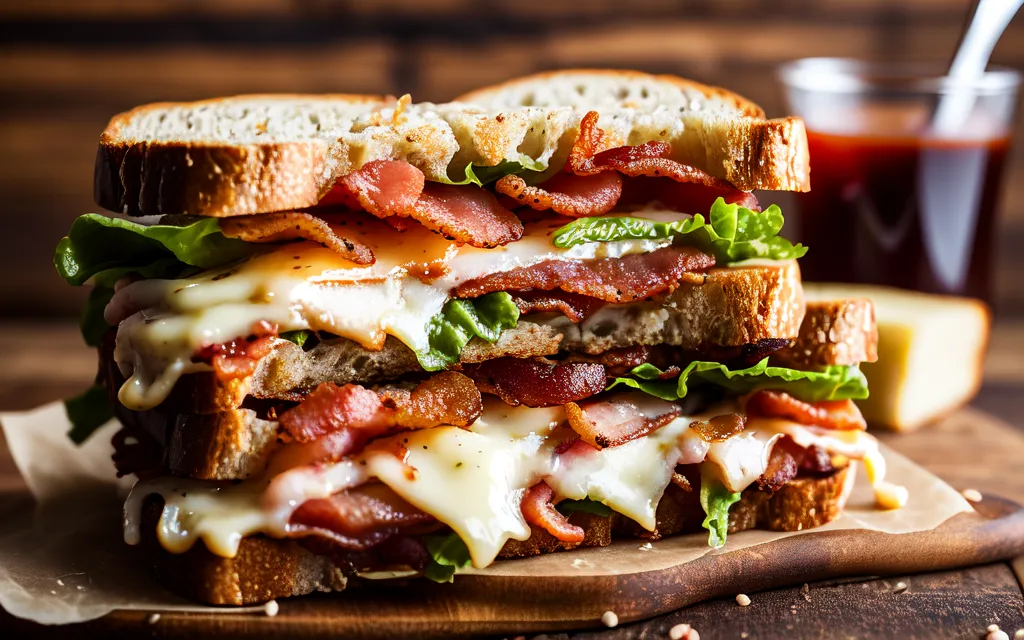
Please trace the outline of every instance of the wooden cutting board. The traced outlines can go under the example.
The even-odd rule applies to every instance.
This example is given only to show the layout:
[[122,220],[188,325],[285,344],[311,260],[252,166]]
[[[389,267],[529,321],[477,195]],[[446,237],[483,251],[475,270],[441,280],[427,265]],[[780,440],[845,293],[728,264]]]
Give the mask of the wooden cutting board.
[[[442,637],[525,633],[595,627],[604,611],[615,611],[621,622],[646,618],[712,598],[841,576],[895,575],[973,565],[1024,555],[1024,510],[1017,501],[986,495],[975,513],[960,514],[933,531],[898,535],[861,531],[842,531],[811,533],[656,570],[608,576],[552,576],[541,579],[518,576],[461,576],[451,585],[420,583],[410,590],[397,584],[377,584],[338,595],[327,594],[282,601],[277,617],[230,611],[197,614],[163,613],[155,624],[145,612],[116,612],[100,620],[76,626],[75,631],[109,638],[145,636],[176,637],[216,635],[227,638],[277,636],[294,638],[381,637]],[[979,411],[967,410],[951,416],[928,432],[884,438],[888,443],[932,470],[943,467],[945,478],[958,488],[965,488],[964,478],[986,491],[998,486],[1018,500],[1024,491],[1016,472],[1024,458],[1024,439],[1014,429]],[[3,625],[38,637],[65,636],[67,628],[47,628],[6,617]],[[1002,470],[992,478],[979,469]],[[952,458],[963,460],[959,466],[949,466]]]

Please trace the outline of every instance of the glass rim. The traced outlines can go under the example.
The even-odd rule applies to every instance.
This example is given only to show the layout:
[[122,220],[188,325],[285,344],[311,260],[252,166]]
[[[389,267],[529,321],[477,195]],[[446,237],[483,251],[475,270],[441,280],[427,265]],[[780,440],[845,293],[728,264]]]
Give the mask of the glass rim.
[[850,58],[811,57],[785,62],[777,68],[778,76],[787,87],[810,92],[844,94],[885,92],[911,95],[918,94],[945,94],[967,90],[977,95],[997,95],[1015,93],[1021,83],[1021,73],[1008,67],[991,66],[980,77],[969,79],[951,77],[945,74],[946,68],[939,63],[869,61]]

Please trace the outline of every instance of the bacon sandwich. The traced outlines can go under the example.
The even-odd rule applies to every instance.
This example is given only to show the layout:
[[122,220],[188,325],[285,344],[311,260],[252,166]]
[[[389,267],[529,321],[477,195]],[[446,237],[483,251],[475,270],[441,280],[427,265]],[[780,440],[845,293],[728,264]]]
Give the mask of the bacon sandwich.
[[139,478],[125,504],[125,541],[140,545],[159,580],[203,603],[239,605],[316,591],[339,590],[368,573],[393,570],[447,582],[462,568],[550,552],[704,531],[714,547],[742,528],[797,530],[821,525],[839,516],[853,483],[852,461],[864,461],[883,504],[899,504],[900,489],[884,483],[884,462],[853,401],[868,394],[858,363],[875,360],[877,336],[869,300],[804,303],[797,260],[808,249],[785,240],[778,206],[762,208],[752,191],[809,189],[808,150],[802,121],[766,118],[761,108],[736,94],[674,77],[615,71],[564,71],[527,77],[467,94],[448,104],[414,103],[407,97],[267,95],[144,106],[114,118],[100,140],[95,172],[96,203],[114,214],[80,216],[57,249],[55,264],[68,283],[93,287],[81,321],[84,339],[99,350],[96,385],[66,403],[77,442],[116,416],[115,461],[118,471]]

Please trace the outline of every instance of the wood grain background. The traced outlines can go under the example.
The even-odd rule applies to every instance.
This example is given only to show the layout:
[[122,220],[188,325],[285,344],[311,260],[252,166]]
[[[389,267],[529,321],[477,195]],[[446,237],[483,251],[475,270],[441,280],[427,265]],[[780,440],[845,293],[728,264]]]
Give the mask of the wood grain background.
[[[97,138],[110,116],[140,103],[159,100],[186,100],[242,92],[320,92],[327,91],[411,93],[416,100],[444,101],[472,87],[539,70],[571,66],[627,67],[678,74],[738,90],[777,116],[784,111],[773,69],[781,62],[803,56],[852,56],[871,59],[945,61],[954,49],[970,0],[594,0],[571,2],[548,0],[168,0],[5,0],[0,3],[0,270],[0,317],[70,316],[82,304],[83,291],[66,288],[50,266],[53,247],[77,214],[95,210],[90,191]],[[998,246],[997,310],[1003,318],[1024,318],[1024,252],[1015,249],[1024,243],[1024,125],[1017,124],[1014,157],[1007,177]],[[996,63],[1024,69],[1024,17],[1017,17],[993,57]]]

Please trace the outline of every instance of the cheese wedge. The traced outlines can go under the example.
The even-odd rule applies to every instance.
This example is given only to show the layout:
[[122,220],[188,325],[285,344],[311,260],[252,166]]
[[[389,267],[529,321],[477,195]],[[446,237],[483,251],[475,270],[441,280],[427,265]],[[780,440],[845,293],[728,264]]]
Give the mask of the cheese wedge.
[[978,300],[913,292],[893,288],[862,285],[803,283],[807,301],[820,301],[844,298],[870,298],[875,304],[878,329],[878,362],[860,365],[868,379],[871,392],[870,398],[857,402],[870,424],[906,431],[913,430],[969,402],[976,394],[981,383],[983,363],[989,334],[990,316],[987,306]]

